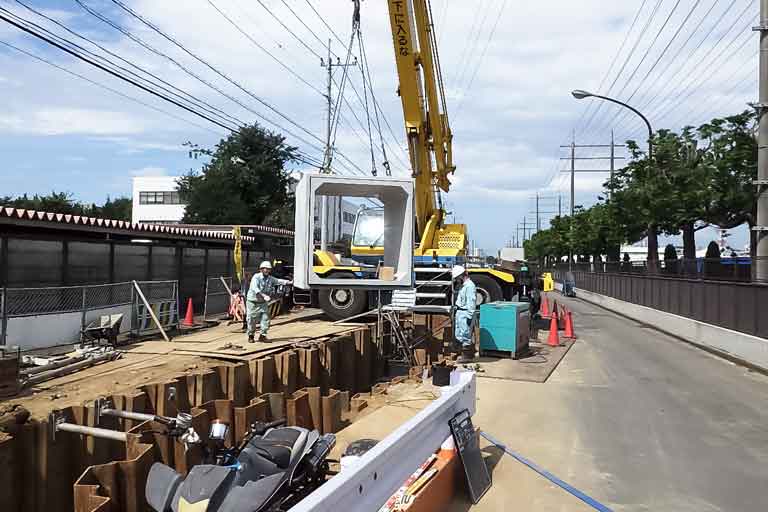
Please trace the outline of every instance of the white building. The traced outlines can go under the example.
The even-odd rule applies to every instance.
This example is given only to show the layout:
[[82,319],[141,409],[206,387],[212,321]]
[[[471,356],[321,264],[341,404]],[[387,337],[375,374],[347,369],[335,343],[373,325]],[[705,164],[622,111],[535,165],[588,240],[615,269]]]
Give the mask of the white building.
[[179,223],[183,218],[185,211],[185,205],[181,202],[177,189],[177,183],[178,177],[168,176],[159,176],[155,177],[134,177],[132,189],[132,223],[169,224]]
[[[132,223],[167,224],[173,224],[180,223],[185,213],[185,205],[181,202],[177,189],[177,183],[178,177],[170,176],[159,176],[155,177],[134,177],[132,188]],[[328,200],[329,213],[328,218],[329,241],[350,240],[353,232],[358,206],[351,202],[339,197],[333,197]],[[318,203],[315,213],[316,225],[319,225],[320,211]]]
[[[328,211],[328,234],[327,239],[331,242],[343,240],[350,240],[352,236],[357,213],[359,206],[347,200],[340,197],[328,197],[327,203]],[[321,202],[317,201],[315,205],[315,210],[314,215],[315,225],[319,229],[321,217]]]

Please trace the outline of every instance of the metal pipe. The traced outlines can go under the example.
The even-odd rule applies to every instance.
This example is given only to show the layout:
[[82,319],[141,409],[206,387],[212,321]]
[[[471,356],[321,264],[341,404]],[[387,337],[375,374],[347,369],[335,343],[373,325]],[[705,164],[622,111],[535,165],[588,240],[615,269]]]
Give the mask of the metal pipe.
[[68,423],[58,423],[54,427],[58,433],[60,431],[78,434],[83,434],[99,438],[117,441],[126,442],[127,438],[127,434],[124,432],[95,427],[91,427]]
[[158,417],[152,414],[142,413],[130,411],[126,411],[108,408],[104,408],[99,411],[100,415],[104,415],[119,418],[138,421],[155,421]]
[[22,375],[34,375],[43,372],[56,369],[85,360],[87,356],[83,355],[83,356],[70,357],[56,362],[45,365],[38,366],[33,368],[25,369],[21,370]]
[[24,384],[27,385],[34,385],[56,377],[62,376],[76,371],[85,368],[92,366],[100,362],[111,360],[119,356],[119,352],[108,352],[95,357],[87,358],[85,360],[56,369],[43,372],[34,375],[27,380]]

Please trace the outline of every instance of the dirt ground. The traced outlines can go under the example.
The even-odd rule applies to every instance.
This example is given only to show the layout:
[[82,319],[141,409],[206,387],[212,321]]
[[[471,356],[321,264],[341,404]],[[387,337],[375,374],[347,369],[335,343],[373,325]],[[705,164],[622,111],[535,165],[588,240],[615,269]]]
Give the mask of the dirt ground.
[[350,325],[334,325],[318,316],[316,311],[303,311],[280,317],[273,321],[269,343],[248,344],[246,337],[238,325],[227,325],[223,323],[217,326],[174,337],[170,343],[163,341],[160,337],[119,347],[122,354],[119,359],[82,370],[72,374],[47,381],[24,391],[17,397],[0,401],[0,415],[17,404],[28,409],[33,418],[43,419],[53,410],[82,404],[100,397],[130,391],[147,384],[181,376],[219,365],[226,361],[237,362],[262,357],[293,343],[351,330]]

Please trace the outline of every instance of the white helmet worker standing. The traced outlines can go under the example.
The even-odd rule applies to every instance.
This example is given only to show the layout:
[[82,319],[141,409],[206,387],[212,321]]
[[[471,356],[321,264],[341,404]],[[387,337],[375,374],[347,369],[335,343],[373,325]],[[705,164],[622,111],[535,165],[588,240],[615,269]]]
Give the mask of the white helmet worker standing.
[[270,324],[270,314],[269,307],[273,296],[276,294],[278,285],[283,284],[290,284],[290,281],[276,278],[271,276],[272,268],[272,264],[268,261],[264,261],[259,265],[260,272],[255,274],[252,279],[248,290],[246,306],[247,306],[247,329],[248,341],[254,343],[254,338],[256,323],[260,322],[260,334],[259,341],[267,342],[267,334]]
[[454,281],[458,281],[460,288],[456,297],[455,305],[456,309],[454,320],[454,334],[457,343],[461,343],[462,347],[462,354],[457,362],[463,363],[474,361],[475,350],[471,330],[472,321],[477,308],[477,303],[476,286],[469,277],[467,270],[462,265],[457,265],[452,268],[451,274]]

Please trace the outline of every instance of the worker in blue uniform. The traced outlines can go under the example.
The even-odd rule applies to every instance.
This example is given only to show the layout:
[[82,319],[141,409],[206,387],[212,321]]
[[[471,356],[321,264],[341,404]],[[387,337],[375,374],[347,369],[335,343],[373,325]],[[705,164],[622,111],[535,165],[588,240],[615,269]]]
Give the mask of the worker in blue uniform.
[[455,300],[454,334],[456,342],[461,344],[462,348],[462,353],[457,362],[464,363],[474,361],[475,349],[471,331],[473,318],[477,308],[477,300],[476,287],[470,278],[466,269],[463,266],[457,265],[452,268],[452,278],[456,286],[460,287]]
[[269,306],[277,294],[277,289],[279,285],[290,284],[292,281],[275,278],[271,276],[272,266],[269,261],[263,261],[260,266],[259,272],[254,275],[248,288],[247,297],[247,329],[248,341],[253,344],[254,338],[256,323],[260,322],[260,334],[259,341],[263,342],[267,342],[267,335],[270,324],[270,315]]

